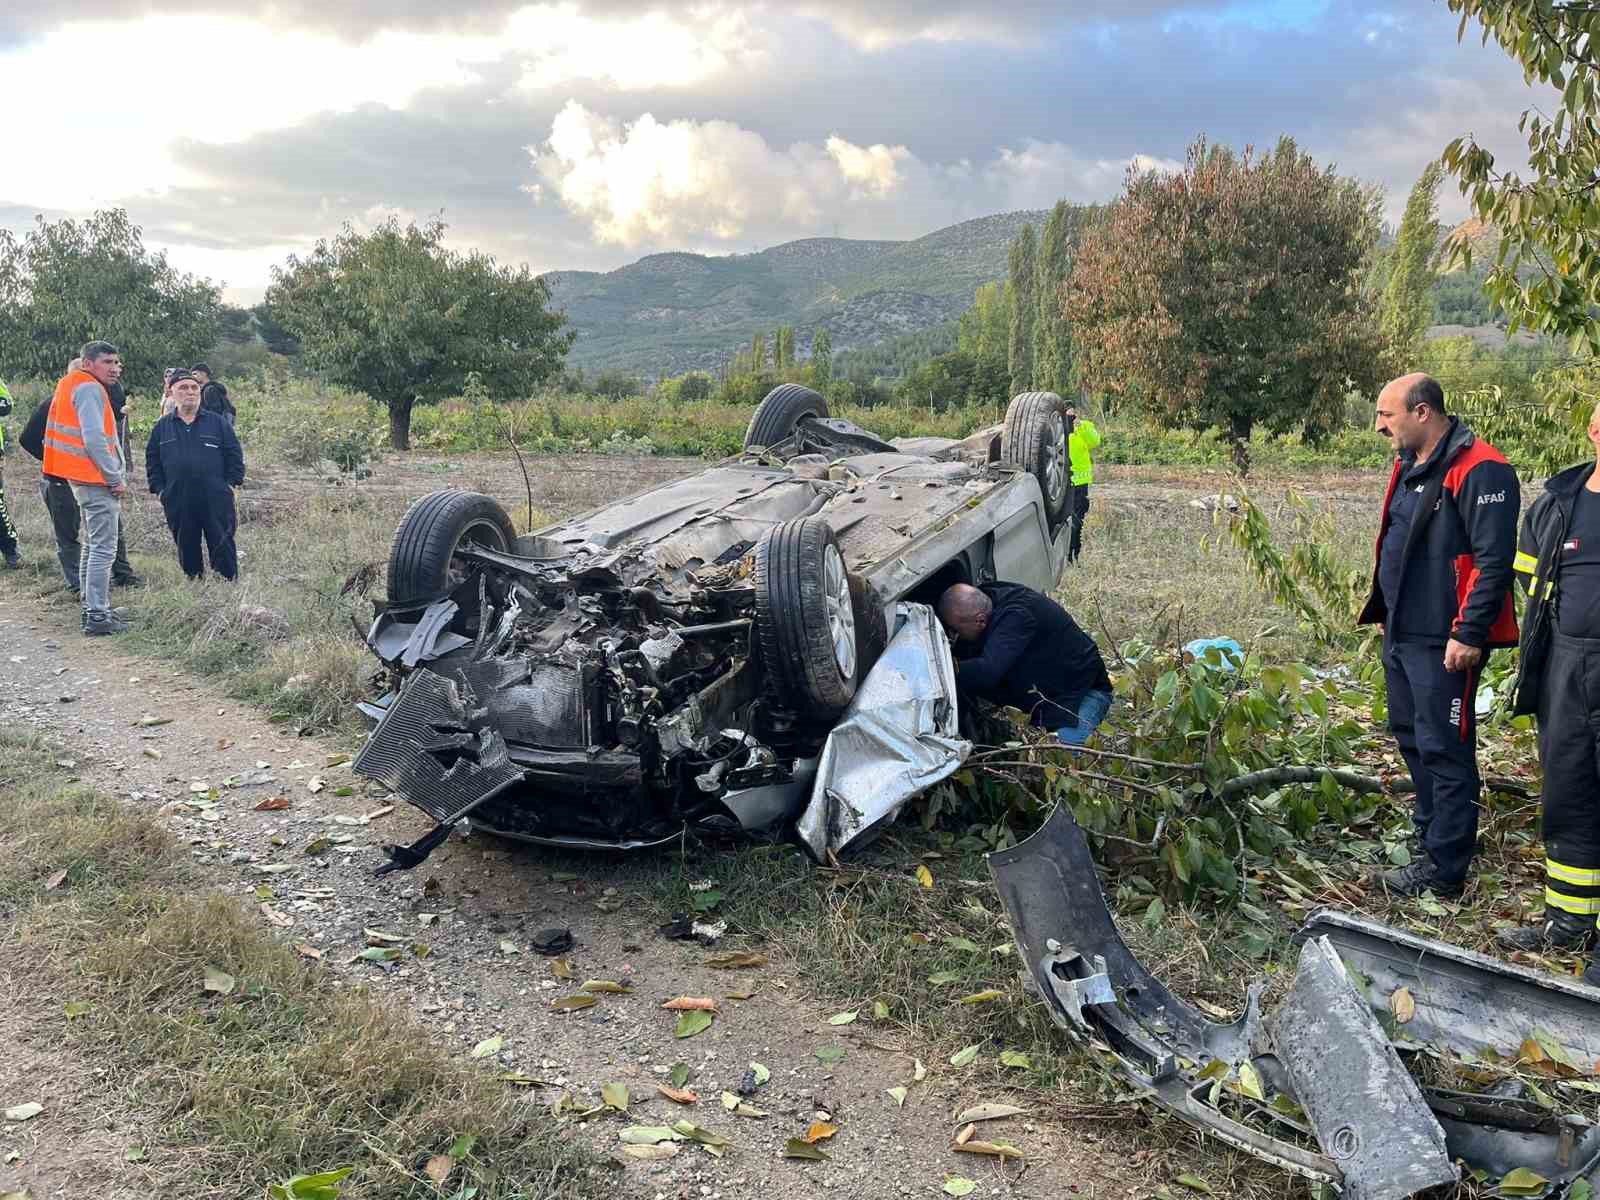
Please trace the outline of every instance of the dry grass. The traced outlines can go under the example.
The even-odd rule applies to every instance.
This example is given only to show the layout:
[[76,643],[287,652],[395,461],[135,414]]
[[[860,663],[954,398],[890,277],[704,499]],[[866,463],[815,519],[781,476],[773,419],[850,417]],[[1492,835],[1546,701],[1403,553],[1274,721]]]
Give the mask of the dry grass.
[[[263,1194],[267,1183],[340,1166],[355,1167],[342,1194],[352,1200],[397,1200],[441,1195],[419,1167],[465,1134],[476,1140],[449,1180],[451,1190],[474,1185],[483,1200],[597,1196],[610,1189],[592,1159],[562,1140],[538,1105],[435,1046],[420,1026],[296,957],[235,901],[209,892],[154,823],[91,792],[64,787],[42,748],[0,735],[0,789],[8,794],[9,827],[23,832],[0,846],[0,949],[8,968],[36,992],[88,1003],[88,1016],[36,1030],[40,1040],[61,1041],[95,1062],[104,1085],[143,1118],[150,1169],[195,1200]],[[237,981],[231,995],[211,995],[200,987],[207,968],[221,969]],[[49,889],[46,882],[64,869],[66,882]]]

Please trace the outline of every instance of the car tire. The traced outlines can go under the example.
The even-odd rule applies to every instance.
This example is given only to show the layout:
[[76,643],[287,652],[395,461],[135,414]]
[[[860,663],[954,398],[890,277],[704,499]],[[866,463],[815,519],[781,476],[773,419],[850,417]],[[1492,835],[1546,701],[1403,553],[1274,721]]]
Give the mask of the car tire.
[[493,551],[508,552],[515,546],[516,533],[508,513],[498,501],[484,494],[453,489],[429,493],[411,504],[394,534],[388,565],[387,590],[390,608],[414,607],[427,604],[449,593],[452,587],[452,560],[462,543],[473,542]]
[[1030,392],[1017,395],[1008,405],[1002,433],[1001,461],[1034,474],[1043,495],[1048,525],[1052,534],[1068,519],[1073,495],[1068,439],[1070,426],[1066,402],[1054,392]]
[[757,544],[755,555],[756,616],[760,647],[769,679],[780,704],[810,718],[829,720],[844,710],[855,692],[862,665],[858,643],[853,594],[835,533],[824,518],[812,516],[781,523]]
[[744,442],[745,448],[773,446],[785,441],[793,435],[800,420],[807,417],[828,417],[829,410],[825,399],[813,389],[794,383],[786,383],[773,388],[758,405],[747,427]]

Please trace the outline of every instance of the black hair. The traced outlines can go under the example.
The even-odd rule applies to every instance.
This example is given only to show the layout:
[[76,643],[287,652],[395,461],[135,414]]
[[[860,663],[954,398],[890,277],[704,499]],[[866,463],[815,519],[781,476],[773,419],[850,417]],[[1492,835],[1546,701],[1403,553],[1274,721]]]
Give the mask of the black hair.
[[1426,404],[1434,411],[1442,415],[1447,415],[1444,392],[1439,382],[1430,376],[1424,375],[1413,383],[1405,394],[1403,402],[1407,411],[1414,411],[1419,405]]
[[101,340],[93,340],[86,343],[79,354],[85,365],[93,361],[121,353],[114,344]]

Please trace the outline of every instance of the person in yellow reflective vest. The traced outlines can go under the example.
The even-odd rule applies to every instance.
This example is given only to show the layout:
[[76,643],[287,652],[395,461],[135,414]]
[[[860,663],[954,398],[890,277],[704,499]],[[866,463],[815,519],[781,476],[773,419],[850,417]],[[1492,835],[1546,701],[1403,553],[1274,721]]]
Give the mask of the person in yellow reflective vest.
[[1092,420],[1078,417],[1076,405],[1070,403],[1066,412],[1073,420],[1072,432],[1069,436],[1069,454],[1072,487],[1071,532],[1068,560],[1074,562],[1078,559],[1081,548],[1083,522],[1089,508],[1089,488],[1093,481],[1093,465],[1090,452],[1101,444],[1101,435]]
[[[21,565],[18,549],[17,531],[9,514],[4,487],[3,475],[0,475],[0,561],[5,569],[18,569]],[[0,417],[9,416],[12,410],[12,398],[4,382],[0,380]],[[6,448],[6,437],[4,427],[0,425],[0,456],[4,455]]]

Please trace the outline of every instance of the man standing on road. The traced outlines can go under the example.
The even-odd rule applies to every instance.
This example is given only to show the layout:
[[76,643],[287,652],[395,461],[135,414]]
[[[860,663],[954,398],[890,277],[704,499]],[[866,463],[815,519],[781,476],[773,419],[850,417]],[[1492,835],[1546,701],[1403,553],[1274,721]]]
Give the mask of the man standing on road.
[[1517,644],[1517,629],[1510,590],[1520,496],[1516,474],[1502,454],[1445,411],[1443,388],[1431,377],[1417,372],[1390,382],[1379,395],[1375,428],[1393,441],[1397,455],[1383,505],[1371,592],[1358,621],[1381,626],[1390,725],[1415,785],[1414,819],[1422,851],[1408,866],[1382,874],[1382,882],[1391,894],[1458,896],[1476,849],[1481,782],[1476,760],[1475,692],[1487,651]]
[[[1515,569],[1527,593],[1518,674],[1512,697],[1516,715],[1537,714],[1542,781],[1542,820],[1545,845],[1545,916],[1542,922],[1505,933],[1496,940],[1506,949],[1529,951],[1582,951],[1594,946],[1600,903],[1600,468],[1600,406],[1595,407],[1587,428],[1597,459],[1553,475],[1523,521]],[[1600,958],[1591,958],[1584,975],[1585,982],[1600,987]]]
[[1093,421],[1078,417],[1076,404],[1068,404],[1067,415],[1073,421],[1069,438],[1069,454],[1072,487],[1071,532],[1068,561],[1076,562],[1080,554],[1083,523],[1089,508],[1089,490],[1093,480],[1093,467],[1091,451],[1101,443],[1101,436]]
[[236,523],[232,490],[244,481],[244,459],[232,426],[216,413],[203,411],[199,380],[181,369],[172,376],[171,393],[177,404],[174,412],[158,420],[145,449],[148,488],[160,497],[177,548],[181,567],[190,579],[199,579],[205,573],[200,544],[203,536],[213,571],[231,581],[237,577],[237,558],[233,538]]
[[127,472],[107,387],[120,378],[122,366],[118,349],[106,341],[92,341],[82,348],[82,370],[71,371],[58,382],[50,405],[44,435],[44,471],[69,482],[83,521],[84,543],[80,561],[80,590],[83,606],[83,632],[90,637],[125,632],[128,622],[112,611],[110,601],[111,573],[120,527],[120,498],[126,490]]
[[[82,549],[79,538],[81,518],[69,481],[44,472],[41,476],[39,487],[40,497],[51,518],[60,566],[68,589],[77,594],[80,590],[80,565]],[[37,407],[17,439],[24,450],[37,460],[43,462],[45,429],[51,404],[46,401]],[[117,545],[111,576],[113,587],[141,587],[144,581],[132,568],[127,556],[124,532],[120,520]],[[81,370],[82,360],[76,357],[68,363],[68,373]]]
[[977,587],[958,583],[945,591],[938,602],[939,619],[958,637],[956,668],[959,691],[1027,712],[1033,725],[1055,731],[1063,745],[1082,745],[1104,719],[1112,700],[1110,679],[1097,646],[1057,602],[1025,585],[998,582]]
[[[18,535],[7,506],[3,476],[0,474],[0,561],[5,569],[17,569],[22,565],[18,550]],[[0,380],[0,417],[10,416],[12,410],[12,398],[4,382]],[[6,437],[4,428],[0,425],[0,459],[4,455],[6,448]]]

